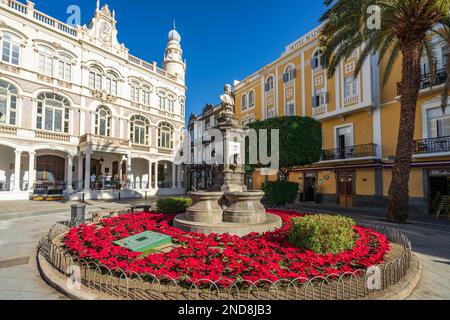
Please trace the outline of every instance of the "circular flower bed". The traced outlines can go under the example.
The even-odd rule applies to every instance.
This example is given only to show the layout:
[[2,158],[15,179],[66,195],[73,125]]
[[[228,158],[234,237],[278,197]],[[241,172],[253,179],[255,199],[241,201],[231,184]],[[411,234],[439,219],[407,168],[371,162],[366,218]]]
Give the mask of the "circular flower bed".
[[[342,253],[321,255],[295,247],[288,242],[288,234],[292,226],[291,218],[305,216],[293,211],[270,210],[267,212],[281,216],[284,226],[276,231],[263,234],[252,234],[242,237],[227,235],[208,235],[184,232],[170,225],[175,216],[150,213],[127,214],[119,217],[105,219],[98,225],[83,225],[70,231],[64,239],[65,245],[70,252],[87,261],[94,261],[111,269],[120,268],[127,272],[135,272],[144,277],[150,275],[162,278],[171,278],[186,284],[203,280],[215,281],[225,286],[235,281],[246,280],[254,282],[259,280],[298,279],[305,280],[313,277],[333,274],[340,275],[347,272],[352,272],[382,263],[390,248],[387,238],[367,228],[355,227],[355,247]],[[146,256],[115,245],[113,242],[146,231],[153,231],[172,236],[174,248],[168,253],[156,253]]]

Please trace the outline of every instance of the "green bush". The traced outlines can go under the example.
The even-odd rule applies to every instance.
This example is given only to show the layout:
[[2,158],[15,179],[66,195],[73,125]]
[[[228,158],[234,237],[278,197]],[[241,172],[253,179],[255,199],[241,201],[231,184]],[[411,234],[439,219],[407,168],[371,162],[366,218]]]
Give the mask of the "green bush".
[[188,198],[165,198],[163,199],[159,199],[157,202],[157,211],[158,213],[169,214],[178,214],[185,213],[187,208],[191,206],[192,206],[192,199]]
[[294,246],[312,251],[318,254],[325,254],[329,253],[336,254],[352,249],[354,246],[354,227],[356,223],[353,219],[340,216],[322,215],[312,215],[293,219],[293,226],[289,236],[289,240]]
[[274,181],[267,181],[263,184],[261,189],[265,192],[265,202],[267,206],[283,206],[287,204],[291,204],[294,203],[299,191],[299,184],[294,182]]

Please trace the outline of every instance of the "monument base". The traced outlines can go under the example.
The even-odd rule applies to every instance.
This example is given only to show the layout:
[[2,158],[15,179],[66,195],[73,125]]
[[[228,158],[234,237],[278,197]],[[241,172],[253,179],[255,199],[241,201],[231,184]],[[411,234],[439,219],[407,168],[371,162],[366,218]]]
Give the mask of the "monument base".
[[269,231],[273,231],[282,227],[282,220],[278,215],[267,214],[264,222],[258,223],[230,223],[226,222],[212,223],[204,223],[194,222],[186,219],[186,214],[179,214],[174,221],[174,226],[179,229],[188,232],[193,232],[207,234],[229,234],[239,236],[244,236],[254,232],[259,233],[264,233]]

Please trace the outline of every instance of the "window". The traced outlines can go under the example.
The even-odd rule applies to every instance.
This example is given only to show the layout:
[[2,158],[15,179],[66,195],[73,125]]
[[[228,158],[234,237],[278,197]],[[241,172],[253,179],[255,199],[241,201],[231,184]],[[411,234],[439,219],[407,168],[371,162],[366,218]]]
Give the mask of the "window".
[[314,70],[322,67],[322,52],[323,51],[319,50],[315,52],[311,61],[311,68]]
[[182,101],[180,102],[181,114],[183,117],[185,114],[185,103],[186,102]]
[[296,70],[294,66],[293,65],[289,65],[286,69],[285,74],[284,72],[283,79],[284,83],[290,82],[291,81],[295,79],[296,75]]
[[131,98],[132,102],[140,103],[140,85],[138,83],[134,82],[132,82],[131,85]]
[[159,97],[159,109],[161,110],[165,110],[166,108],[166,97],[161,95]]
[[71,81],[72,65],[72,61],[71,63],[72,58],[69,55],[65,54],[60,54],[58,64],[58,78],[69,82]]
[[17,117],[17,110],[18,92],[16,87],[5,81],[0,80],[0,124],[16,125]]
[[433,138],[446,137],[450,136],[450,107],[446,107],[445,114],[440,107],[427,110],[428,137],[429,138]]
[[272,91],[274,88],[274,80],[273,76],[271,76],[267,79],[265,87],[265,91],[268,92]]
[[344,97],[347,98],[354,97],[358,95],[358,79],[356,79],[352,76],[351,76],[344,78]]
[[338,149],[345,149],[345,148],[353,146],[353,131],[352,126],[344,126],[346,127],[337,128],[336,131],[336,145]]
[[267,109],[267,118],[271,118],[275,117],[275,108],[273,107],[271,107]]
[[161,148],[169,149],[173,149],[173,126],[170,124],[166,122],[161,122],[158,127],[158,147]]
[[89,86],[91,89],[98,90],[102,90],[102,84],[103,74],[102,70],[97,67],[94,67],[90,69],[89,76]]
[[253,108],[255,105],[255,92],[252,90],[251,92],[250,90],[248,102],[249,104],[249,108]]
[[105,90],[110,94],[116,96],[117,96],[118,92],[118,79],[116,75],[112,73],[108,73],[106,76]]
[[96,120],[95,133],[96,135],[105,136],[110,136],[111,124],[112,119],[110,110],[106,107],[102,106],[99,106],[96,111]]
[[11,34],[9,33],[4,33],[3,35],[2,52],[2,61],[8,63],[14,64],[15,65],[19,65],[20,49],[20,44],[18,39]]
[[323,89],[319,89],[315,90],[315,94],[313,97],[312,104],[313,108],[325,105],[329,102],[329,96],[327,92],[322,88]]
[[47,92],[39,94],[37,101],[37,110],[36,129],[42,129],[48,131],[67,133],[69,132],[69,115],[70,105],[69,100],[64,97],[60,95],[52,93]]
[[38,69],[40,73],[50,76],[53,76],[54,61],[55,51],[50,48],[45,46],[41,46],[37,49],[39,50],[39,54]]
[[168,111],[172,113],[174,113],[174,101],[173,99],[169,99],[167,100],[168,104]]
[[147,106],[150,105],[150,88],[148,86],[144,86],[142,90],[142,103]]
[[149,145],[149,133],[150,123],[148,119],[148,118],[139,115],[135,115],[131,117],[130,123],[130,139],[134,144],[143,145]]
[[448,63],[449,55],[449,48],[447,45],[442,47],[441,46],[442,63],[442,69],[445,69]]
[[242,109],[243,111],[247,109],[247,96],[245,93],[242,97]]
[[295,107],[295,101],[293,100],[288,100],[286,103],[286,116],[294,116],[296,114]]

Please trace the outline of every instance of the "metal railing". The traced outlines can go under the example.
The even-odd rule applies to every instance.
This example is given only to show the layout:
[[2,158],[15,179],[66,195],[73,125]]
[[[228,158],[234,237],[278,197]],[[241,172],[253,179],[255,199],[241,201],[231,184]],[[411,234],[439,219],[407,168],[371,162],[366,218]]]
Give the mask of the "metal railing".
[[340,160],[349,159],[368,157],[376,157],[377,145],[373,144],[363,144],[365,145],[349,146],[351,147],[339,148],[335,149],[323,150],[322,157],[322,161]]
[[418,140],[414,142],[414,154],[424,154],[435,153],[450,152],[450,137],[440,137],[436,138],[432,138],[428,139]]
[[[446,82],[447,80],[447,74],[446,67],[442,68],[444,69],[437,70],[434,74],[430,73],[424,74],[421,76],[420,85],[420,90],[426,89],[431,87],[440,85]],[[397,95],[401,95],[401,82],[397,83]]]
[[[379,296],[382,291],[398,283],[405,277],[411,265],[412,255],[411,244],[408,238],[393,228],[371,224],[362,220],[358,225],[369,228],[386,236],[396,247],[396,256],[377,266],[380,273],[379,286],[377,290],[371,288],[369,279],[373,279],[373,273],[367,270],[358,270],[338,275],[331,274],[325,277],[286,279],[250,281],[226,281],[227,286],[223,286],[223,281],[213,281],[205,279],[181,281],[170,277],[160,277],[150,274],[142,274],[117,268],[112,269],[93,261],[88,261],[73,255],[63,247],[63,239],[69,227],[78,226],[77,222],[72,221],[65,224],[55,225],[41,241],[38,246],[38,254],[45,258],[52,267],[67,278],[78,281],[82,289],[105,299],[128,300],[275,300],[341,300],[370,299],[373,294]],[[110,215],[119,215],[131,212],[123,209]],[[87,220],[94,221],[94,214]]]

